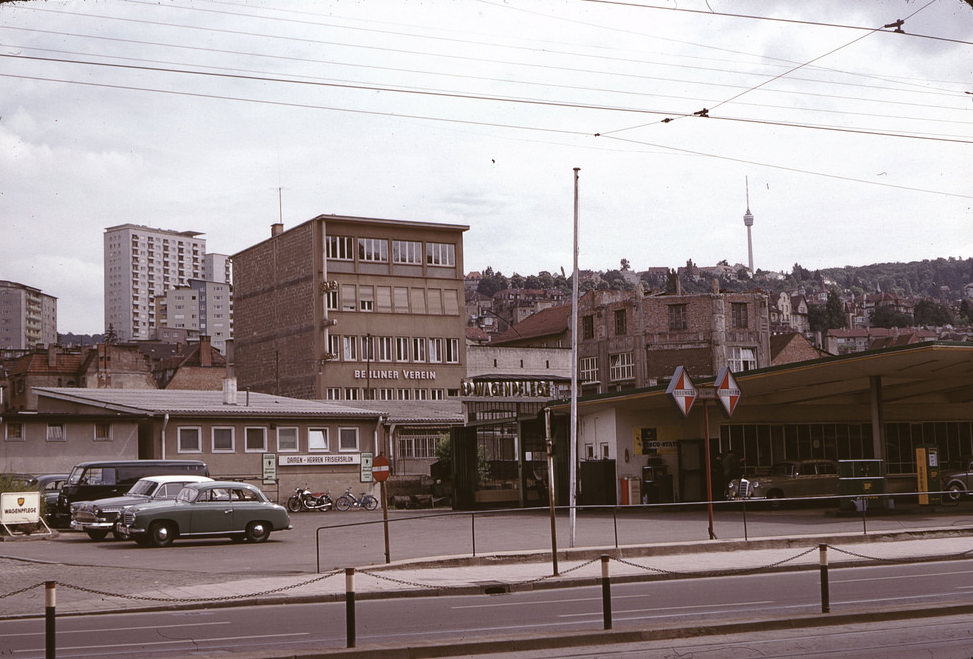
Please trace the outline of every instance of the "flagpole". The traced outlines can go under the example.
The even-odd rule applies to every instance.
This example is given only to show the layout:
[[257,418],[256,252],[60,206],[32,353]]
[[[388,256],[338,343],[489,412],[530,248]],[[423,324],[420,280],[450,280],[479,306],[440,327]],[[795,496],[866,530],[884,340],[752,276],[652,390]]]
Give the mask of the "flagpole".
[[577,376],[578,364],[578,311],[579,277],[578,257],[579,251],[579,205],[578,182],[580,168],[574,167],[574,232],[572,288],[571,345],[571,392],[570,425],[569,513],[569,546],[574,549],[576,536],[576,504],[578,453],[577,446],[578,439],[577,435],[578,413],[577,408],[578,386]]

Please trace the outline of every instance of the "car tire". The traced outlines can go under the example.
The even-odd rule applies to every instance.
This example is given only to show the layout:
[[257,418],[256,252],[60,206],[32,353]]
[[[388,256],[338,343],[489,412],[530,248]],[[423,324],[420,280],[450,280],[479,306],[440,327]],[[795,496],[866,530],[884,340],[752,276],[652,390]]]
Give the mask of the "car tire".
[[944,497],[950,503],[954,504],[960,501],[966,493],[965,489],[958,483],[954,482],[947,485]]
[[108,534],[108,530],[104,529],[89,529],[85,532],[91,540],[96,541],[101,541],[105,539]]
[[151,525],[148,531],[149,541],[154,547],[165,547],[171,545],[176,534],[176,530],[172,524],[161,521],[151,523]]
[[269,537],[271,533],[271,526],[268,522],[262,521],[253,521],[247,524],[245,535],[247,541],[253,543],[261,543],[266,541]]
[[770,508],[777,510],[782,507],[782,502],[779,501],[779,499],[783,498],[783,493],[777,489],[772,491],[768,492],[767,498],[769,502]]

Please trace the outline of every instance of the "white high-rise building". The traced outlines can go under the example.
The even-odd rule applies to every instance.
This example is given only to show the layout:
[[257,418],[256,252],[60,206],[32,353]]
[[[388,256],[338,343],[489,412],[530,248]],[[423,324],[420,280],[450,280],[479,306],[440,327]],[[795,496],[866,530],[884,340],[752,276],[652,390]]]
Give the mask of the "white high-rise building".
[[25,350],[31,349],[39,345],[51,346],[57,343],[57,298],[46,294],[36,288],[10,281],[0,280],[0,349]]
[[104,309],[105,331],[112,327],[118,340],[149,339],[156,324],[154,299],[172,288],[188,285],[190,279],[204,279],[205,239],[199,238],[200,232],[157,229],[131,224],[124,224],[104,229]]
[[211,253],[207,253],[204,258],[204,278],[206,281],[232,284],[232,261],[230,256],[223,254]]
[[214,281],[195,280],[190,280],[189,286],[182,286],[171,289],[156,299],[156,316],[158,327],[162,328],[186,330],[186,335],[189,340],[196,340],[200,335],[209,336],[211,345],[221,352],[225,352],[226,341],[232,337],[232,313],[231,284]]

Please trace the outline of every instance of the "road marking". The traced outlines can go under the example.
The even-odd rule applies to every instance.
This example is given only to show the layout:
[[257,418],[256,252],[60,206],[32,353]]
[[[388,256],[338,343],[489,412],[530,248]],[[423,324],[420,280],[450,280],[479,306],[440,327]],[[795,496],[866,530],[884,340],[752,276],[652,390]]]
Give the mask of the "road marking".
[[[659,607],[643,609],[634,609],[617,611],[620,614],[643,613],[657,611],[687,611],[695,609],[713,609],[715,606],[721,610],[731,607],[750,607],[760,605],[774,604],[774,601],[770,600],[764,601],[740,602],[725,604],[711,604],[695,605],[676,607]],[[557,617],[564,618],[588,616],[594,615],[590,612],[584,613],[562,614]]]
[[933,573],[925,573],[910,575],[899,575],[850,579],[834,579],[831,583],[849,583],[875,581],[886,581],[894,579],[913,579],[917,578],[922,579],[933,576],[969,575],[972,571],[956,571]]
[[[110,632],[152,629],[181,628],[202,626],[229,625],[231,621],[224,621],[220,622],[211,622],[189,623],[166,625],[155,625],[124,627],[116,627],[80,629],[75,630],[67,629],[62,629],[59,624],[57,631],[58,636],[64,634],[97,633],[103,634],[106,632]],[[41,636],[45,635],[46,631],[37,631],[39,632],[16,633],[5,633],[3,637],[28,636]]]
[[[86,650],[120,648],[127,648],[181,644],[191,644],[195,646],[207,643],[239,640],[262,639],[310,636],[310,633],[292,633],[288,634],[272,634],[245,636],[175,639],[167,641],[147,642],[134,642],[104,645],[89,645],[58,647],[58,650]],[[27,649],[14,651],[20,653],[25,653],[29,652],[36,653],[39,649]]]

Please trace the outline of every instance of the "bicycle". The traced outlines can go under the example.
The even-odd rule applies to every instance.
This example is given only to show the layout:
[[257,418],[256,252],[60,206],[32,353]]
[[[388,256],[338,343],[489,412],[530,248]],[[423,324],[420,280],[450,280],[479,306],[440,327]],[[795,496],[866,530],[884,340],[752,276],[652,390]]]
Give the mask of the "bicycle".
[[347,488],[345,492],[334,501],[335,508],[339,511],[345,512],[351,508],[356,508],[371,511],[376,509],[379,502],[377,498],[372,495],[363,492],[357,497],[352,493],[350,488]]

